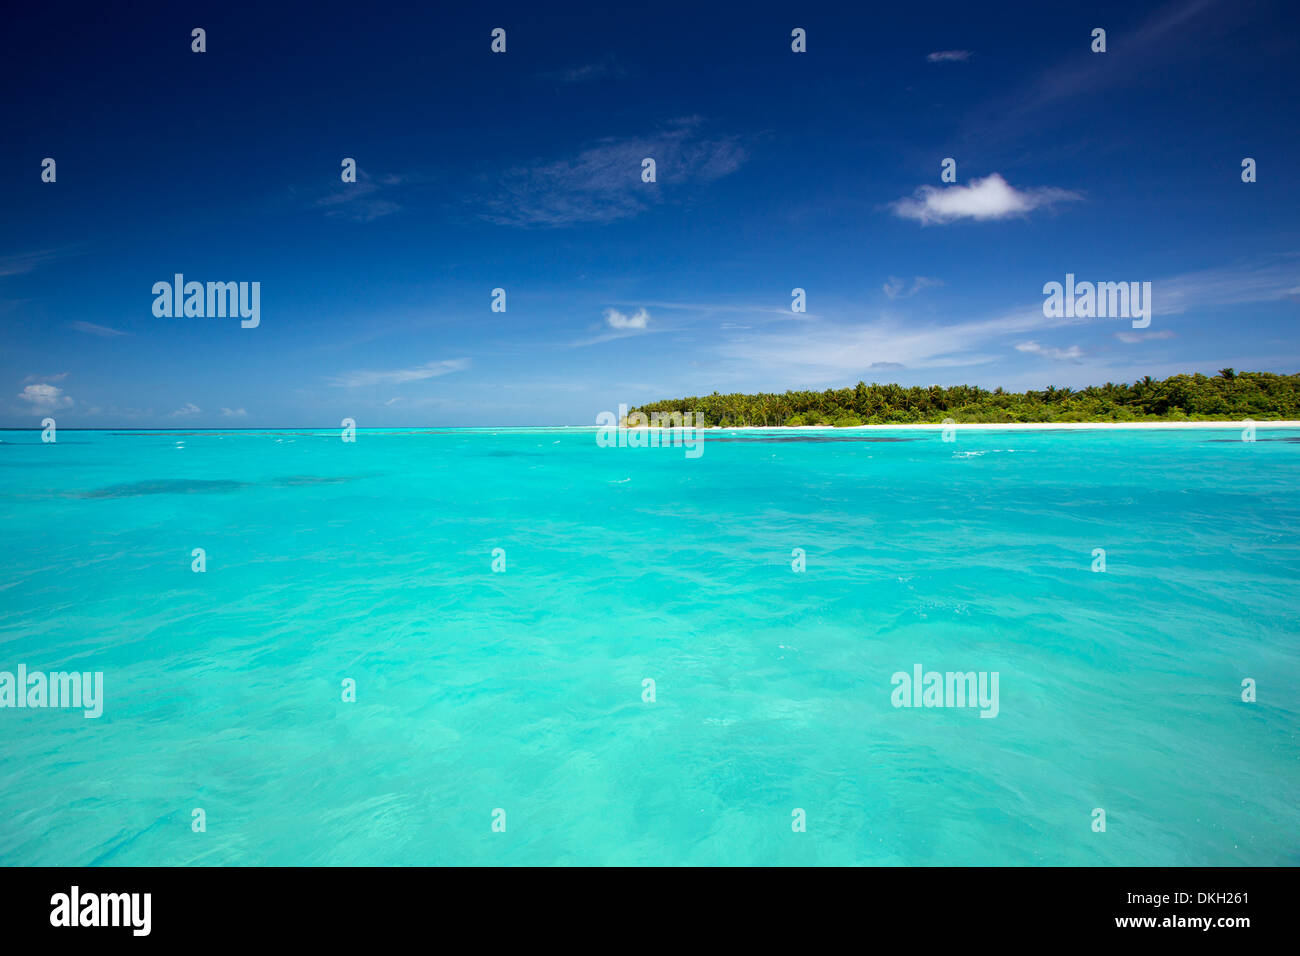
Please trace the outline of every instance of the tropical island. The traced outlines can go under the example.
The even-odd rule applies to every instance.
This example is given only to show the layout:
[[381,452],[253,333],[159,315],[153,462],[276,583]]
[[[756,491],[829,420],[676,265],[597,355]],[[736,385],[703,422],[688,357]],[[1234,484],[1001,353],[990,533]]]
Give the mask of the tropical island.
[[957,424],[1239,421],[1300,419],[1300,374],[1285,375],[1263,372],[1239,372],[1227,367],[1214,376],[1181,374],[1157,381],[1148,376],[1131,384],[1110,383],[1078,389],[1050,387],[1020,393],[974,386],[930,387],[858,383],[850,388],[774,393],[707,395],[657,401],[629,409],[629,414],[640,411],[653,421],[663,421],[674,413],[695,412],[700,426],[831,426],[840,427],[889,424],[938,424],[950,420]]

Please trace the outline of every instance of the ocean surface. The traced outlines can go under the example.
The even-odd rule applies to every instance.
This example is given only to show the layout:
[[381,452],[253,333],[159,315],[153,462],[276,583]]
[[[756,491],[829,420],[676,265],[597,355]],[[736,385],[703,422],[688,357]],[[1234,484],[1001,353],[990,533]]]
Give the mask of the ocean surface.
[[[71,709],[0,709],[0,863],[8,865],[689,864],[1298,865],[1300,848],[1300,431],[1261,427],[1253,444],[1234,431],[962,431],[949,443],[936,431],[711,432],[694,460],[680,448],[598,448],[593,429],[360,430],[349,444],[335,430],[117,432],[61,430],[50,445],[35,431],[0,431],[0,671],[102,671],[105,703],[98,720]],[[998,673],[999,708],[991,720],[974,707],[894,707],[893,674],[923,670]],[[192,571],[193,549],[205,549],[206,571]]]

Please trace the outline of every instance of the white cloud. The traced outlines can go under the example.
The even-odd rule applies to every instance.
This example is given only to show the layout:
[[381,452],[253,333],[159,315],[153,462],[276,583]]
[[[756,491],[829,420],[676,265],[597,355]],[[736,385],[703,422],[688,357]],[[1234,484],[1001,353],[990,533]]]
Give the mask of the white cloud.
[[73,399],[69,396],[65,395],[59,387],[45,383],[26,385],[17,398],[30,404],[37,412],[49,411],[73,405]]
[[949,223],[962,219],[981,221],[995,220],[1024,215],[1035,209],[1048,207],[1055,203],[1082,199],[1077,193],[1052,187],[1018,190],[1010,185],[996,172],[982,179],[972,179],[969,185],[953,185],[942,188],[922,185],[913,197],[897,200],[889,206],[898,217],[917,220],[924,225]]
[[963,50],[950,50],[946,51],[938,51],[929,53],[926,58],[928,62],[963,62],[969,59],[971,55],[971,51]]
[[415,381],[425,380],[469,368],[469,360],[461,358],[429,362],[415,367],[391,370],[360,370],[346,373],[332,380],[333,385],[349,388],[379,385],[395,385]]
[[241,407],[237,409],[232,409],[224,407],[221,410],[222,416],[230,418],[239,418],[246,417],[247,413],[245,409]]
[[171,413],[171,417],[187,417],[200,413],[201,409],[191,402],[187,402],[185,405]]
[[639,308],[630,316],[614,308],[607,308],[604,313],[607,324],[613,329],[622,330],[643,330],[648,326],[649,315],[645,308]]
[[1039,355],[1057,361],[1076,361],[1082,358],[1084,354],[1081,348],[1077,345],[1073,345],[1066,349],[1043,346],[1034,341],[1025,341],[1015,345],[1016,350],[1025,353]]

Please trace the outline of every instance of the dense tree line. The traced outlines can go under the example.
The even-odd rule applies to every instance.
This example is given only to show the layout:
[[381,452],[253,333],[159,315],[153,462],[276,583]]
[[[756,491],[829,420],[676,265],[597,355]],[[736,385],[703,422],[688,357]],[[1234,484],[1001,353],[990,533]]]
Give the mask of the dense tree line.
[[1300,376],[1257,372],[1238,373],[1228,367],[1215,376],[1181,374],[1158,381],[1148,376],[1131,384],[1108,384],[1075,390],[1050,386],[1043,390],[1018,393],[969,386],[927,387],[859,383],[853,388],[750,394],[718,394],[654,402],[629,410],[651,413],[694,412],[702,414],[703,424],[727,426],[818,425],[841,426],[896,423],[939,423],[949,418],[958,423],[1063,422],[1119,422],[1157,420],[1183,420],[1300,419]]

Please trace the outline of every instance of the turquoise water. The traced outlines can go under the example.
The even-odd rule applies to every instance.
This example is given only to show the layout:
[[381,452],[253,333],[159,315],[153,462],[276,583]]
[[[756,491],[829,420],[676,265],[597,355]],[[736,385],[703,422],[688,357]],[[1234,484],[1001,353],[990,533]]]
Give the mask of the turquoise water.
[[[0,709],[0,864],[1066,864],[1240,865],[1300,863],[1300,432],[1261,427],[1253,444],[1231,431],[962,432],[949,444],[936,431],[712,433],[694,461],[679,449],[597,448],[592,429],[363,431],[348,445],[333,431],[115,433],[61,430],[54,445],[35,432],[0,432],[0,669],[103,671],[106,703],[97,721],[72,710]],[[999,672],[999,715],[987,720],[971,708],[894,708],[891,675],[924,669]],[[191,571],[191,549],[206,548],[207,572]],[[1241,701],[1243,678],[1257,680],[1257,702]],[[206,811],[207,832],[192,832],[192,809]],[[1106,549],[1106,573],[1092,572],[1094,548]],[[1106,810],[1106,833],[1092,831],[1093,808]],[[793,809],[806,811],[807,832],[792,832]],[[806,571],[792,571],[792,549],[805,549]],[[343,702],[343,679],[356,680],[356,702]],[[505,549],[505,572],[493,573],[493,548]],[[492,831],[494,809],[505,809],[506,832]],[[642,702],[644,679],[655,680],[655,702]]]

